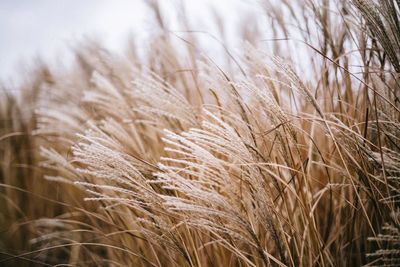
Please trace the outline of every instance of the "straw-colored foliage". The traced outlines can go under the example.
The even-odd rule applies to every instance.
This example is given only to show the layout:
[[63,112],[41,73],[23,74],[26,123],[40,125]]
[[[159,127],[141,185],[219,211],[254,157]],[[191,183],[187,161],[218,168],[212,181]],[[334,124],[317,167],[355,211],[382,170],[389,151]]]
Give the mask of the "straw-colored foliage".
[[[69,70],[58,72],[40,66],[18,90],[3,88],[0,99],[0,207],[0,266],[7,266],[371,266],[400,266],[400,80],[400,43],[399,2],[394,0],[314,1],[264,1],[258,8],[269,19],[262,21],[272,27],[271,34],[262,35],[258,24],[245,20],[236,35],[243,47],[233,53],[228,46],[223,46],[224,64],[209,57],[198,42],[198,33],[189,31],[178,34],[167,30],[162,11],[154,1],[150,3],[158,25],[147,52],[136,54],[133,47],[124,59],[92,43],[77,49],[75,65]],[[180,23],[190,28],[186,19]]]

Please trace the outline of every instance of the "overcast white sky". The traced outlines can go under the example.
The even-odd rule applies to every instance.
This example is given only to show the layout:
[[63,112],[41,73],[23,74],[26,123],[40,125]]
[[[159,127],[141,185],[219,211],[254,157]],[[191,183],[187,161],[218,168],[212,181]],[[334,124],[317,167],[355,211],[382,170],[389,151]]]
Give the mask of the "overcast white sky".
[[[85,37],[96,38],[106,45],[109,49],[120,50],[126,43],[129,33],[139,40],[151,32],[154,25],[152,14],[141,0],[23,0],[0,0],[0,80],[8,80],[21,74],[26,64],[32,64],[37,56],[49,62],[62,58],[68,49]],[[244,13],[245,8],[250,8],[250,4],[234,0],[183,0],[188,16],[197,25],[195,30],[215,31],[210,20],[214,19],[210,14],[212,9],[221,15],[230,25],[234,25],[234,20]],[[168,16],[173,18],[177,9],[179,0],[161,0]]]

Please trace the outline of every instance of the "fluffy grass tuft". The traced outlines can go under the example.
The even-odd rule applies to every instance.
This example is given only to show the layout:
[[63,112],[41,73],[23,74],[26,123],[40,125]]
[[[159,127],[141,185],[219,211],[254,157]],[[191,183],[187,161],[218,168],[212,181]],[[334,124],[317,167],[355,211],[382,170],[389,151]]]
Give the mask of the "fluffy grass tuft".
[[[156,2],[150,2],[159,29],[150,41],[152,48],[139,57],[132,51],[121,58],[94,44],[77,49],[75,66],[61,73],[40,66],[14,94],[12,88],[2,88],[0,99],[0,189],[1,202],[0,231],[0,265],[9,266],[374,266],[398,266],[400,262],[400,110],[399,92],[400,52],[399,2],[394,0],[300,1],[266,1],[258,8],[268,16],[272,31],[264,36],[258,28],[253,35],[244,22],[236,38],[242,41],[239,53],[233,53],[227,43],[223,45],[223,63],[206,55],[195,32],[171,33]],[[189,21],[181,20],[184,27],[189,28]]]

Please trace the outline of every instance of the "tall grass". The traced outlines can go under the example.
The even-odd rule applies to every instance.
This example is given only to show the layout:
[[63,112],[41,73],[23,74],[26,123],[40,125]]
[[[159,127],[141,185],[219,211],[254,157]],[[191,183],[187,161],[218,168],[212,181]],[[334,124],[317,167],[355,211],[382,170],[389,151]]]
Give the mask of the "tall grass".
[[[314,1],[299,1],[266,1],[258,8],[265,13],[273,30],[269,36],[262,35],[259,28],[250,33],[246,21],[236,37],[244,41],[239,53],[231,53],[228,43],[223,45],[228,65],[221,65],[204,53],[195,32],[186,31],[181,35],[168,31],[159,6],[154,1],[150,3],[160,30],[153,38],[151,49],[143,56],[133,50],[123,59],[94,44],[77,49],[75,66],[62,74],[41,66],[19,89],[20,95],[12,94],[8,88],[3,88],[0,107],[1,211],[0,265],[29,266],[375,266],[396,266],[400,264],[400,152],[399,53],[400,49],[399,2],[394,0]],[[187,20],[181,20],[185,27],[191,29]]]

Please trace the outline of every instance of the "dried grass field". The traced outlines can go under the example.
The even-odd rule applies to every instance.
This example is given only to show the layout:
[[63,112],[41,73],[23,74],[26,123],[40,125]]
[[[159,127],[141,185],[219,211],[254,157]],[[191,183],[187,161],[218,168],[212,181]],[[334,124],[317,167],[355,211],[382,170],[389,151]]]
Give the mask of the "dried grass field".
[[[113,54],[99,44],[88,42],[75,50],[75,64],[62,72],[40,64],[17,89],[2,86],[0,95],[0,266],[322,266],[400,266],[400,0],[295,0],[290,1],[263,1],[259,8],[272,32],[265,40],[250,21],[244,21],[234,37],[243,45],[235,53],[226,47],[220,55],[224,64],[219,64],[202,49],[196,34],[189,30],[178,35],[168,30],[163,19],[163,11],[155,1],[148,1],[157,25],[145,53],[139,53],[133,44],[124,57]],[[224,21],[219,21],[222,34]]]

